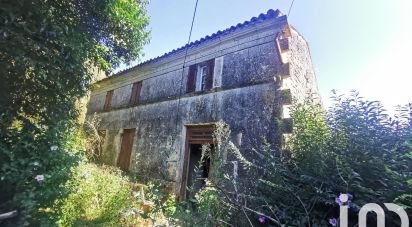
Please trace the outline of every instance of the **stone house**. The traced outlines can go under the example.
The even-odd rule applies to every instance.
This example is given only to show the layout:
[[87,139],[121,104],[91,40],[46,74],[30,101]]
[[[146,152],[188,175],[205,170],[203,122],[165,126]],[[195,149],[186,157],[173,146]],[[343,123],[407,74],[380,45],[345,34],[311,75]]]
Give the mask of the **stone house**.
[[165,181],[177,195],[185,197],[185,190],[193,170],[193,164],[200,159],[200,148],[202,144],[213,144],[212,134],[214,122],[222,121],[230,126],[232,142],[244,153],[260,146],[263,138],[272,144],[281,146],[282,135],[291,131],[288,107],[293,101],[302,101],[308,92],[317,93],[316,81],[308,45],[304,39],[288,22],[287,17],[277,10],[269,10],[266,14],[262,14],[249,20],[191,43],[185,46],[96,82],[93,87],[87,113],[89,117],[95,114],[100,119],[99,132],[104,138],[103,151],[101,157],[103,162],[114,165],[148,179]]

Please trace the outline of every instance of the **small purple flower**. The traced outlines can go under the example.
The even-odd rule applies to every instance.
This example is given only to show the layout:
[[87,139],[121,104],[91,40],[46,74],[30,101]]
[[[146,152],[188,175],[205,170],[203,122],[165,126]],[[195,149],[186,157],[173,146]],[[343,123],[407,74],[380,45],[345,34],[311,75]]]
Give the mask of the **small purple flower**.
[[344,205],[343,204],[343,203],[338,196],[336,199],[335,197],[335,202],[340,206]]
[[266,219],[264,216],[259,216],[258,220],[261,224],[265,223]]
[[351,200],[353,199],[353,195],[349,194],[350,193],[344,194],[346,193],[342,193],[338,196],[340,197],[335,198],[335,202],[340,206],[345,206],[343,205],[351,206],[352,204]]
[[353,199],[353,195],[348,193],[347,192],[348,200],[352,200]]
[[330,219],[329,220],[329,224],[333,226],[337,226],[337,219],[336,218],[332,218]]

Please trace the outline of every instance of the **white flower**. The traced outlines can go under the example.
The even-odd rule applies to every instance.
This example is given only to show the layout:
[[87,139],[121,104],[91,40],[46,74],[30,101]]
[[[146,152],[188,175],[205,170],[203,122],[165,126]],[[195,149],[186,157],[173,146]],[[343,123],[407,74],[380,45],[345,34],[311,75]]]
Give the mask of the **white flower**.
[[140,197],[140,192],[136,192],[134,191],[132,192],[133,196],[134,197],[136,197],[134,198]]
[[51,151],[56,151],[58,148],[58,146],[54,145],[50,147]]
[[43,180],[45,179],[44,175],[38,175],[34,178],[39,182],[45,181]]
[[83,177],[87,179],[88,177],[89,179],[89,173],[86,171],[84,171],[82,175],[83,175]]

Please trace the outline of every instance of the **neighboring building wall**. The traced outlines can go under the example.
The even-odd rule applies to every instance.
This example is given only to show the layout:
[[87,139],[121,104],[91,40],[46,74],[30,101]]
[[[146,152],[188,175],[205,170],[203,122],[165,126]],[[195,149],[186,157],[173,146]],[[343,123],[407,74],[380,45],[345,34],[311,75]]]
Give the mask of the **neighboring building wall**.
[[[315,84],[307,44],[295,31],[291,34],[289,50],[284,52],[291,56],[289,62],[284,63],[280,57],[276,37],[285,27],[289,27],[285,16],[278,15],[278,12],[272,11],[245,24],[224,32],[217,37],[189,46],[185,67],[182,77],[182,68],[185,50],[180,50],[161,58],[152,60],[137,67],[95,84],[89,104],[88,113],[90,115],[96,112],[101,121],[99,130],[106,130],[105,146],[102,158],[105,163],[115,165],[120,149],[122,129],[136,128],[130,169],[142,178],[155,180],[160,179],[168,183],[177,193],[180,189],[185,143],[186,124],[208,123],[222,121],[230,125],[235,144],[247,155],[252,155],[252,148],[259,148],[263,138],[273,144],[279,144],[279,134],[283,133],[276,123],[282,112],[282,93],[288,94],[288,90],[281,91],[281,87],[292,90],[292,96],[300,97]],[[186,94],[186,88],[189,65],[198,63],[215,58],[213,90]],[[132,107],[128,107],[133,82],[142,81],[142,87],[139,104]],[[114,89],[111,112],[102,112],[105,100],[106,92]],[[283,78],[293,78],[289,86],[282,85]],[[300,63],[294,61],[308,61]]]

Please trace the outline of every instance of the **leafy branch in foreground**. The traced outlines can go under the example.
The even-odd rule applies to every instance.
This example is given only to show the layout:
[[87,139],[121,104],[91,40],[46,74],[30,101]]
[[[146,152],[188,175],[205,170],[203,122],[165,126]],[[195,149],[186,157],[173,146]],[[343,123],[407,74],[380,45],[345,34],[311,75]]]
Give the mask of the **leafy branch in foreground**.
[[125,0],[56,0],[52,1],[42,0],[5,0],[0,2],[0,168],[1,172],[0,185],[0,213],[17,210],[18,216],[0,224],[15,226],[34,225],[39,224],[41,217],[38,209],[51,205],[55,199],[63,197],[68,193],[60,188],[70,176],[70,168],[77,165],[77,161],[82,158],[78,152],[85,149],[78,135],[79,99],[86,95],[95,76],[101,72],[109,73],[121,63],[126,63],[139,58],[143,44],[148,41],[146,6],[145,1]]

